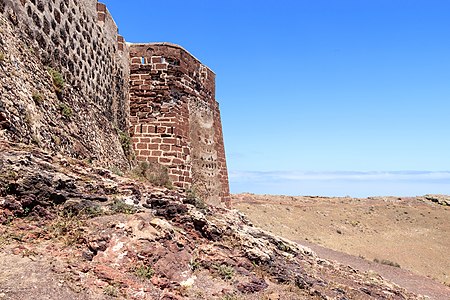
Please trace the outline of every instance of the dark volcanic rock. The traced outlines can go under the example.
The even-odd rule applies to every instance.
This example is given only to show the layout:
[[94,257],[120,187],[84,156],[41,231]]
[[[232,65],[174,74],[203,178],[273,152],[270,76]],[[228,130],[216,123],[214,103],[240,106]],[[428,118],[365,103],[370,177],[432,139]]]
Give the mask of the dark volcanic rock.
[[253,293],[261,291],[267,288],[268,284],[261,278],[259,278],[253,277],[250,282],[237,284],[237,288],[240,292],[245,293]]
[[[59,273],[67,275],[80,290],[103,295],[105,289],[109,293],[117,293],[131,299],[145,291],[146,299],[213,299],[235,295],[241,299],[321,299],[364,299],[368,297],[379,299],[418,299],[416,296],[388,283],[381,278],[374,280],[368,276],[335,263],[317,258],[310,249],[254,227],[243,215],[235,211],[214,207],[200,209],[194,204],[182,203],[186,196],[179,192],[166,190],[96,170],[80,161],[54,157],[43,151],[22,149],[18,146],[0,142],[0,165],[3,171],[0,175],[0,222],[9,225],[0,227],[0,234],[6,237],[11,236],[12,254],[48,256],[50,261],[60,261],[70,266],[67,270],[61,269]],[[117,190],[113,195],[100,194],[105,190]],[[141,197],[137,203],[136,190]],[[33,218],[19,218],[27,215]]]

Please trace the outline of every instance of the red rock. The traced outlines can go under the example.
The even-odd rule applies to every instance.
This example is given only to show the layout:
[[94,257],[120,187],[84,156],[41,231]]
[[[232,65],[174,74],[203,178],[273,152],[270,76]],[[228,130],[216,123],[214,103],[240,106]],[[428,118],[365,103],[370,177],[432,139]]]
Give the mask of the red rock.
[[165,292],[161,297],[160,300],[182,300],[183,298],[174,294],[169,292]]

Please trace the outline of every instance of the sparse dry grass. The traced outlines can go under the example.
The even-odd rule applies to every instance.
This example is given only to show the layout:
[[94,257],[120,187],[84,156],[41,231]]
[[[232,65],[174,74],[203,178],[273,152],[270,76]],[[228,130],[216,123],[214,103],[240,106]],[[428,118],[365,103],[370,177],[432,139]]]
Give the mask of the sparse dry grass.
[[77,216],[68,216],[64,214],[60,213],[55,220],[50,223],[47,229],[50,237],[57,239],[62,239],[67,246],[68,246],[85,242],[85,232],[84,228],[85,224],[84,221]]
[[223,264],[219,265],[217,265],[213,267],[217,272],[220,277],[224,280],[230,280],[234,277],[235,271],[233,267]]
[[142,279],[151,279],[155,272],[154,271],[150,266],[147,266],[143,264],[139,264],[141,265],[134,266],[131,271],[138,277]]
[[390,261],[391,260],[381,259],[381,260],[377,258],[376,257],[373,261],[377,263],[378,263],[391,266],[395,267],[400,268],[400,265],[398,263]]
[[115,214],[120,213],[129,214],[133,214],[137,212],[138,210],[137,208],[132,205],[127,204],[120,200],[116,199],[114,199],[112,203],[109,204],[109,208],[111,212],[111,213]]
[[108,285],[103,288],[103,294],[104,294],[111,297],[117,298],[119,296],[119,292],[117,288],[116,287],[111,285]]
[[32,94],[32,98],[35,103],[39,105],[41,105],[44,101],[44,97],[41,93],[37,92],[35,92]]
[[157,163],[147,162],[139,162],[137,166],[132,169],[131,172],[132,177],[145,181],[149,182],[154,185],[168,188],[172,188],[172,184],[170,180],[167,167]]
[[50,75],[52,78],[53,83],[55,87],[56,92],[62,92],[62,91],[64,88],[65,82],[61,73],[58,71],[52,68],[48,68],[47,70]]

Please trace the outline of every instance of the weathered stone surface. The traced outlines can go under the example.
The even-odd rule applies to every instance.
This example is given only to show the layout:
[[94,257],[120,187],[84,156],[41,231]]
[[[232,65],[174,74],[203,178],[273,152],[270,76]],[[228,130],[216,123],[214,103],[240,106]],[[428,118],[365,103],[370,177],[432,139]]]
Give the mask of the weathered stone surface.
[[[87,290],[93,297],[88,299],[102,299],[103,292],[116,293],[125,299],[158,299],[170,297],[177,299],[212,299],[236,296],[242,299],[353,299],[419,299],[418,297],[395,286],[379,277],[374,281],[373,277],[338,264],[320,259],[309,249],[255,227],[241,214],[236,211],[215,207],[200,209],[194,205],[185,203],[186,195],[178,191],[156,188],[131,179],[113,175],[104,169],[94,168],[78,160],[70,160],[35,149],[31,151],[10,143],[0,142],[0,165],[3,171],[0,175],[0,219],[6,226],[0,226],[0,235],[6,243],[6,249],[0,248],[0,255],[29,255],[48,259],[48,264],[58,263],[57,274],[64,274],[72,288],[79,291],[82,300]],[[131,202],[134,209],[114,210],[114,204],[129,198],[137,189],[141,196],[138,203]],[[96,192],[107,187],[115,186],[116,194],[106,195],[107,201],[91,200],[98,198]],[[67,197],[54,200],[44,200],[45,207],[40,204],[42,194],[51,195],[55,193],[67,193]],[[22,292],[12,289],[7,295],[19,300]],[[36,197],[28,197],[26,190],[35,191]],[[28,212],[24,203],[35,206]],[[87,199],[70,198],[76,194]],[[33,219],[20,217],[33,214]],[[58,299],[45,295],[46,299]],[[156,204],[153,208],[147,202]],[[12,190],[10,184],[16,184]]]
[[245,293],[254,293],[259,292],[267,288],[268,284],[263,280],[265,279],[253,277],[249,282],[242,282],[237,285],[237,288],[240,292]]
[[[128,163],[118,137],[117,128],[125,132],[128,130],[129,117],[128,100],[128,80],[129,68],[127,48],[119,51],[118,44],[117,27],[107,11],[105,20],[101,22],[97,17],[96,1],[91,0],[73,1],[20,1],[4,0],[2,12],[0,12],[0,53],[4,57],[0,63],[0,136],[11,141],[33,144],[71,156],[91,161],[96,164],[106,166],[128,167]],[[50,74],[60,74],[61,80],[57,83]]]
[[126,45],[123,37],[117,35],[118,29],[105,5],[93,0],[74,1],[70,0],[24,1],[2,0],[0,43],[0,52],[3,58],[0,64],[0,85],[3,91],[0,98],[0,136],[12,141],[32,144],[104,166],[125,168],[129,165],[127,159],[135,158],[165,165],[169,170],[169,177],[175,187],[195,190],[197,195],[211,204],[230,204],[228,180],[219,107],[215,99],[215,74],[182,47],[167,43],[137,44]]
[[176,186],[195,190],[198,195],[212,204],[218,205],[222,204],[229,205],[229,194],[228,179],[221,125],[219,106],[215,99],[215,74],[184,49],[177,45],[166,43],[151,43],[130,45],[131,72],[130,79],[130,103],[132,127],[131,133],[137,158],[141,160],[160,163],[168,166],[170,176]]

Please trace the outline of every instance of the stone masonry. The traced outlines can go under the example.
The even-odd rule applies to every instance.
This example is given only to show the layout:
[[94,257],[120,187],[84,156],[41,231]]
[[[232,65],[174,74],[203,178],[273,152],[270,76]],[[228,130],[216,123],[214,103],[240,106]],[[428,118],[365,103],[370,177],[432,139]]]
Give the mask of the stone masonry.
[[170,177],[175,185],[187,189],[191,188],[214,204],[224,203],[229,206],[228,179],[221,125],[219,107],[215,99],[215,74],[207,67],[202,64],[192,55],[180,46],[168,43],[152,43],[148,44],[134,44],[130,45],[131,70],[130,75],[130,108],[132,128],[131,134],[138,160],[155,162],[168,166]]
[[66,81],[77,87],[86,97],[91,99],[91,105],[98,106],[109,120],[124,129],[128,126],[128,84],[129,68],[127,48],[123,46],[123,38],[118,35],[118,28],[104,5],[93,0],[0,0],[0,13],[4,14],[14,23],[23,27],[23,31],[38,44],[41,61],[46,65],[53,67],[61,71]]
[[[215,99],[215,74],[181,46],[167,43],[127,44],[122,36],[118,35],[118,29],[105,5],[94,0],[0,0],[0,13],[25,34],[36,46],[38,56],[43,64],[59,70],[67,82],[81,93],[89,103],[116,127],[124,131],[129,130],[137,160],[159,163],[166,166],[174,186],[195,191],[212,204],[230,205],[229,187],[219,107]],[[86,122],[96,122],[90,119]]]

